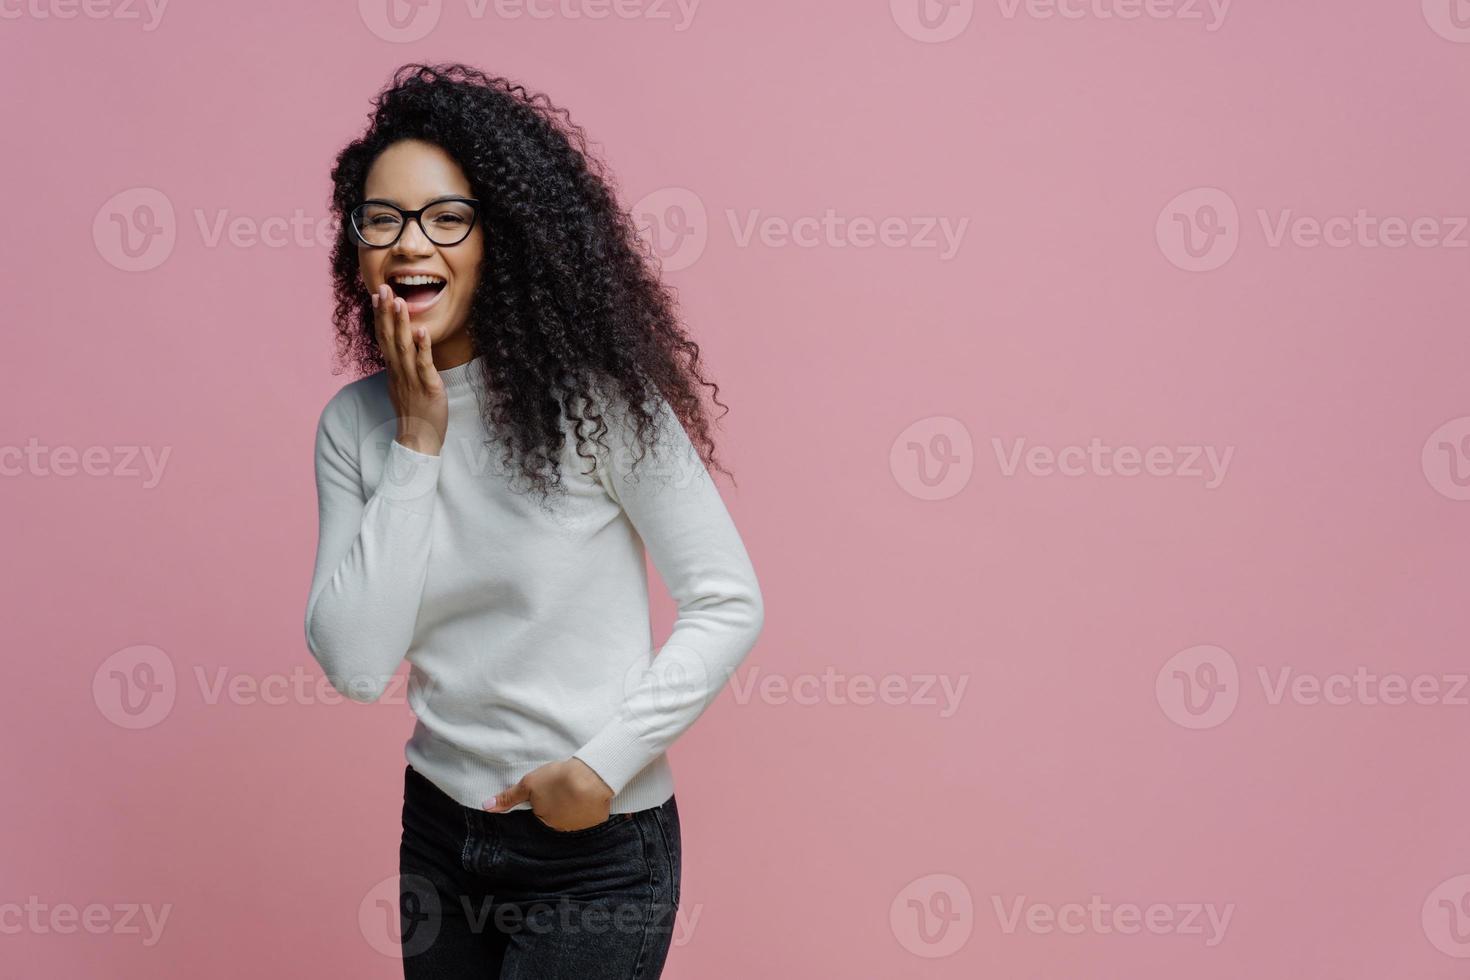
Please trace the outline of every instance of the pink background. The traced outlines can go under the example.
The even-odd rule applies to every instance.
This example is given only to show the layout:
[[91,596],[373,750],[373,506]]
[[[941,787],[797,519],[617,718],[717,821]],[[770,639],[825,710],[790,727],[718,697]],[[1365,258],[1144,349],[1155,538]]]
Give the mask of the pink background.
[[[1465,774],[1470,427],[1465,306],[1470,3],[1243,3],[1068,1],[1068,18],[1007,0],[918,11],[915,2],[702,2],[687,22],[672,3],[526,8],[432,1],[395,35],[381,1],[168,5],[157,23],[141,4],[63,20],[61,0],[29,0],[0,23],[6,79],[6,370],[0,453],[36,441],[39,463],[2,455],[9,682],[0,688],[7,809],[0,867],[0,958],[8,976],[398,977],[373,928],[375,891],[395,870],[407,705],[324,703],[301,628],[317,529],[311,455],[316,413],[349,375],[332,375],[326,244],[288,233],[278,219],[325,217],[330,162],[395,66],[410,60],[466,60],[546,92],[588,129],[649,225],[730,412],[723,443],[739,489],[721,483],[764,587],[767,627],[737,683],[829,684],[813,698],[728,690],[672,751],[685,832],[684,905],[666,977],[1462,978],[1470,968],[1470,848]],[[1016,441],[1057,452],[1093,439],[1156,456],[1155,474],[1006,465]],[[1309,224],[1276,238],[1278,222],[1353,216],[1419,224],[1418,240],[1394,248],[1373,228],[1314,246]],[[1127,931],[1129,913],[1068,918],[1092,899],[1155,909],[1158,931]],[[1232,453],[1216,485],[1183,467],[1192,446]],[[797,245],[779,227],[831,211],[840,222]],[[119,677],[147,685],[143,724],[119,702]],[[98,904],[93,932],[51,918]],[[155,484],[133,450],[170,454]],[[162,233],[123,240],[118,223],[144,220]],[[654,614],[663,637],[674,610],[661,589]],[[94,446],[96,475],[64,471]],[[1231,916],[1219,934],[1191,903]],[[949,255],[935,221],[964,231]],[[890,220],[885,240],[847,226]],[[745,239],[752,214],[778,226]],[[142,909],[169,916],[151,937]]]

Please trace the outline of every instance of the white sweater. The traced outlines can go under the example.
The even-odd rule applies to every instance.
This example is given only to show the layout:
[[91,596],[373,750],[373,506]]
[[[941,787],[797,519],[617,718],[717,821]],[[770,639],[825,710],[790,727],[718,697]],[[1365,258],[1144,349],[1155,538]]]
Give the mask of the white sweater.
[[[315,445],[320,537],[305,618],[306,644],[336,689],[357,701],[377,701],[404,658],[411,664],[406,694],[418,720],[404,751],[407,761],[464,806],[477,807],[539,765],[576,756],[613,789],[612,813],[659,806],[673,793],[673,774],[664,751],[710,703],[752,647],[763,624],[763,603],[751,562],[716,487],[667,402],[659,399],[660,446],[634,466],[633,421],[598,396],[608,428],[591,477],[563,412],[562,425],[569,435],[560,466],[568,494],[540,503],[514,463],[502,468],[499,442],[489,446],[476,399],[485,397],[478,359],[440,372],[449,397],[446,439],[440,455],[423,455],[396,442],[397,423],[383,371],[342,386],[320,414]],[[670,636],[656,651],[651,638],[644,545],[679,608]]]

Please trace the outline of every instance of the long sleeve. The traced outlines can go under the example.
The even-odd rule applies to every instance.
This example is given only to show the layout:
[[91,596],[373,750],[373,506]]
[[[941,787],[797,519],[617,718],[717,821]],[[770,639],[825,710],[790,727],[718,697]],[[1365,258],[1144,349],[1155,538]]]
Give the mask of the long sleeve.
[[749,556],[712,479],[670,405],[658,399],[659,446],[656,454],[646,451],[634,470],[633,420],[609,417],[608,452],[597,451],[603,485],[628,515],[677,605],[678,613],[672,632],[647,669],[627,679],[623,703],[614,717],[575,752],[616,793],[690,727],[712,701],[753,646],[763,625],[763,601]]
[[362,474],[356,402],[345,388],[322,409],[315,440],[315,471],[319,509],[319,539],[305,619],[306,645],[336,689],[354,700],[369,702],[380,698],[411,644],[426,576],[430,549],[429,525],[435,509],[441,456],[418,453],[391,439],[378,486],[368,496]]

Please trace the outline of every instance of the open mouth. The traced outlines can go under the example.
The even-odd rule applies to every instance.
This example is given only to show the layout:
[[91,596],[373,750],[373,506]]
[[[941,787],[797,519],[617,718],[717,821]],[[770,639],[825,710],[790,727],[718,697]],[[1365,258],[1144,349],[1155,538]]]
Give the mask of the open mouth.
[[424,303],[440,294],[440,289],[444,288],[444,280],[434,276],[394,276],[388,284],[393,293],[408,303]]
[[403,299],[407,305],[410,313],[420,312],[432,306],[446,286],[446,280],[432,275],[393,276],[389,281],[390,288],[395,295]]

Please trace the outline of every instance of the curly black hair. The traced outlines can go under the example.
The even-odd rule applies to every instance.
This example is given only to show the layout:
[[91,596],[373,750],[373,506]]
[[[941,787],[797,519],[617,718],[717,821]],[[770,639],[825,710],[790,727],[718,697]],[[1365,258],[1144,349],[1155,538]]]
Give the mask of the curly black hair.
[[588,149],[583,131],[545,95],[466,65],[411,63],[396,69],[391,82],[375,97],[367,131],[340,151],[332,171],[331,210],[340,230],[331,255],[338,360],[349,359],[364,376],[387,367],[376,342],[370,296],[360,283],[357,245],[350,237],[348,214],[361,200],[370,165],[385,148],[402,139],[417,139],[438,145],[460,165],[480,203],[487,244],[493,241],[471,301],[468,329],[472,350],[483,357],[485,388],[494,395],[480,407],[488,430],[505,432],[501,464],[515,463],[544,499],[550,490],[562,490],[559,458],[566,448],[560,414],[574,425],[577,456],[591,460],[584,424],[606,452],[602,397],[610,396],[626,409],[639,445],[654,448],[659,396],[679,419],[705,466],[730,474],[719,463],[698,386],[713,388],[713,402],[728,411],[718,397],[718,386],[702,376],[699,347],[678,324],[675,299],[659,278],[657,261],[615,196],[616,180]]

